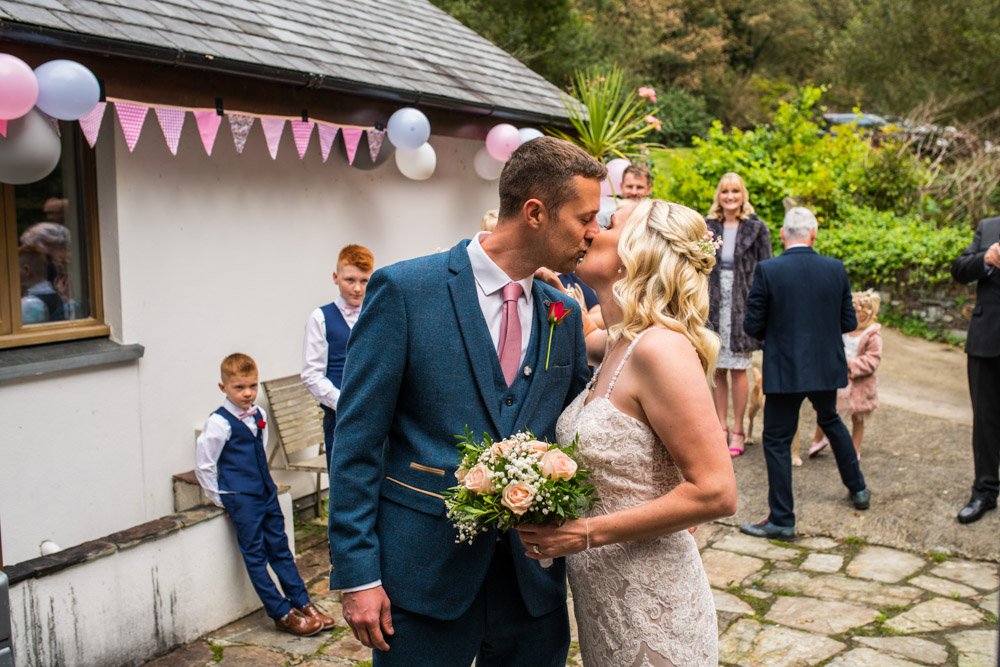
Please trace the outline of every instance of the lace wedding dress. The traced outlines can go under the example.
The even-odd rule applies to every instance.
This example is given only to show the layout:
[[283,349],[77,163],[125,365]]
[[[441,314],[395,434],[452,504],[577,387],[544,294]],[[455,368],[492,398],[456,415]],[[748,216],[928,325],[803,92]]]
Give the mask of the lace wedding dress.
[[[583,663],[589,667],[680,667],[717,665],[717,621],[712,593],[693,536],[686,530],[652,539],[626,542],[593,548],[567,558]],[[616,382],[642,333],[632,341],[609,384],[606,394],[586,402],[588,391],[584,391],[564,411],[557,424],[557,440],[568,443],[579,433],[579,463],[590,470],[599,500],[589,515],[607,514],[632,507],[664,495],[683,480],[664,445],[647,425],[615,408],[610,399]]]

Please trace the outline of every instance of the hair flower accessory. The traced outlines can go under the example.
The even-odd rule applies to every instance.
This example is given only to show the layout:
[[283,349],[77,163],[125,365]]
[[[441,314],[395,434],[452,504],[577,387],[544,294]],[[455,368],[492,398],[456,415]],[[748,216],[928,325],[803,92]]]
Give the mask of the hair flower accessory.
[[700,249],[705,255],[714,256],[723,244],[723,238],[715,238],[714,232],[711,230],[707,230],[703,238],[697,242]]
[[549,367],[549,363],[553,332],[555,327],[562,322],[572,310],[566,307],[562,302],[551,302],[548,307],[548,321],[550,325],[545,364],[545,370],[547,371]]

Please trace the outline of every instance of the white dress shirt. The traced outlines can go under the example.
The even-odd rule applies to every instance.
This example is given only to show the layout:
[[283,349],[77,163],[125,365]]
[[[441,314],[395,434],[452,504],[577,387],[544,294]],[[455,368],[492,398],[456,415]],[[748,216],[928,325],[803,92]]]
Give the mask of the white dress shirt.
[[[223,507],[219,493],[230,493],[218,489],[217,462],[225,445],[231,436],[231,425],[225,418],[213,412],[208,418],[196,442],[196,460],[195,475],[206,494],[215,505]],[[266,448],[269,433],[266,412],[260,406],[255,406],[257,414],[244,416],[241,421],[248,426],[253,434],[257,435],[257,419],[265,420],[265,425],[261,445]],[[226,398],[223,407],[238,419],[243,411]]]
[[[326,377],[329,349],[326,333],[326,322],[321,308],[315,308],[306,323],[303,347],[303,366],[300,376],[304,385],[321,404],[335,411],[341,391]],[[338,295],[334,302],[340,311],[349,327],[353,329],[358,317],[357,311],[349,315],[345,312],[347,304],[343,297]]]
[[[482,232],[473,238],[467,247],[470,262],[477,288],[477,294],[481,310],[490,332],[494,348],[498,350],[502,321],[502,311],[503,305],[502,288],[513,280],[486,254],[481,245],[482,241],[490,232]],[[533,305],[532,288],[533,276],[514,281],[522,284],[523,296],[517,300],[518,314],[521,327],[521,357],[519,363],[523,363],[530,338],[533,316]],[[370,589],[381,585],[381,579],[367,584],[343,589],[342,593],[350,593]]]
[[532,290],[533,276],[516,280],[510,277],[486,254],[480,243],[490,232],[482,232],[473,238],[467,247],[470,262],[477,288],[477,294],[482,312],[490,332],[494,348],[498,350],[502,323],[502,311],[503,305],[502,290],[504,286],[513,281],[519,283],[523,290],[523,297],[517,300],[518,314],[521,327],[521,357],[518,364],[523,363],[531,335],[534,314]]

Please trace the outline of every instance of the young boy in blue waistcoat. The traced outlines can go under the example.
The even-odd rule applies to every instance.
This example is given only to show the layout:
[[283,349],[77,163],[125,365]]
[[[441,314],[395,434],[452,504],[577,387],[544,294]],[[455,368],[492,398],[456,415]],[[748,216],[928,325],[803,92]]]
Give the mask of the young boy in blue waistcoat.
[[329,469],[336,419],[337,404],[339,399],[348,339],[360,312],[369,280],[374,268],[374,260],[372,252],[364,246],[352,244],[342,248],[338,256],[336,268],[332,275],[334,284],[338,286],[339,294],[333,302],[313,310],[306,324],[303,347],[303,366],[300,376],[304,385],[320,403],[324,413],[324,445],[327,467]]
[[[299,636],[309,636],[334,627],[334,620],[321,613],[310,601],[304,583],[297,570],[284,528],[284,520],[266,458],[267,424],[263,409],[255,405],[258,388],[258,371],[254,360],[246,355],[234,352],[222,361],[219,387],[227,397],[224,404],[209,416],[197,441],[195,475],[212,502],[226,509],[235,526],[239,547],[252,584],[278,629]],[[267,570],[269,564],[285,593],[279,592]]]

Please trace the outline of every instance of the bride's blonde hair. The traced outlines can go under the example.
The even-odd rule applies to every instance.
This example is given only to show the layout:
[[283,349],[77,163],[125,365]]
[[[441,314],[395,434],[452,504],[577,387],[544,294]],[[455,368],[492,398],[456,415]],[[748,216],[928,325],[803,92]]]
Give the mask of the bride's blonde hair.
[[624,268],[624,277],[613,285],[614,298],[622,311],[622,321],[609,329],[609,342],[613,343],[621,337],[630,340],[649,327],[658,325],[683,334],[696,350],[707,375],[712,376],[720,345],[718,336],[705,326],[709,310],[708,277],[715,263],[715,248],[707,238],[707,226],[702,216],[686,206],[657,200],[646,200],[638,205],[626,222],[618,243],[618,252]]

